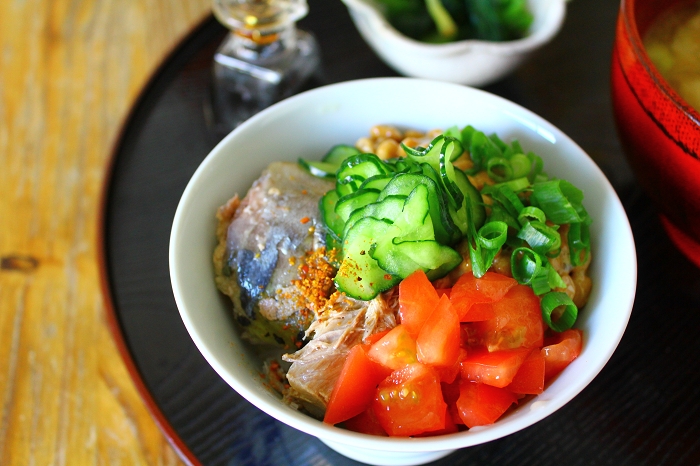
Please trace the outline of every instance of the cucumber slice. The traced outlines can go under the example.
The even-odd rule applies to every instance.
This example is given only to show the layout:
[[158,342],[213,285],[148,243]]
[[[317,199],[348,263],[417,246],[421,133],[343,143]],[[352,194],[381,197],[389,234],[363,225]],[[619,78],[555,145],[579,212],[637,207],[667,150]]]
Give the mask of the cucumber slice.
[[339,144],[334,146],[326,153],[322,159],[322,161],[326,163],[333,164],[339,167],[342,162],[349,157],[355,155],[359,154],[361,152],[356,147],[344,144]]
[[459,233],[452,221],[451,217],[442,214],[448,212],[445,200],[435,181],[430,177],[422,174],[406,173],[402,173],[394,176],[382,191],[378,199],[380,201],[389,196],[396,195],[402,195],[407,196],[419,185],[425,185],[428,189],[428,199],[430,216],[432,220],[435,233],[435,239],[441,243],[447,244],[452,243]]
[[381,292],[388,290],[400,282],[400,277],[391,274],[382,269],[370,253],[374,247],[376,238],[381,238],[388,234],[390,230],[395,229],[389,221],[368,217],[360,219],[349,231],[344,241],[344,257],[334,280],[336,284],[337,289],[356,299],[371,300]]
[[393,174],[388,175],[376,175],[368,178],[360,185],[359,189],[378,189],[380,192],[392,178]]
[[344,224],[354,211],[363,207],[376,201],[381,191],[374,189],[363,189],[347,195],[339,199],[335,208],[335,212]]
[[[460,255],[447,246],[443,246],[434,240],[434,232],[431,218],[429,214],[429,195],[428,188],[424,185],[418,185],[412,192],[406,200],[403,208],[395,219],[393,225],[395,229],[387,231],[385,235],[376,239],[376,244],[371,253],[372,257],[376,259],[380,267],[394,275],[405,278],[416,270],[421,269],[425,271],[441,267],[447,262],[454,265],[455,254]],[[426,246],[423,251],[420,245]]]
[[328,230],[334,234],[339,238],[341,237],[346,222],[336,214],[335,210],[338,200],[338,196],[336,190],[329,190],[319,201],[319,210],[322,218]]
[[467,235],[469,226],[466,208],[470,209],[471,218],[475,228],[477,230],[482,226],[486,219],[486,212],[481,194],[470,182],[465,173],[461,170],[456,168],[455,173],[456,187],[457,185],[465,197],[469,199],[469,202],[464,202],[458,210],[449,205],[449,212],[452,217],[454,223],[461,231],[463,236]]
[[420,241],[407,241],[396,244],[380,252],[386,253],[380,256],[379,248],[375,249],[374,256],[380,266],[385,270],[395,275],[405,278],[415,271],[421,269],[427,274],[429,279],[433,280],[445,275],[462,261],[461,255],[456,251],[433,240],[424,240]]
[[340,168],[337,174],[337,178],[339,182],[349,177],[365,180],[373,176],[390,174],[388,166],[380,159],[376,155],[368,153],[362,153],[350,157],[346,159],[341,163]]
[[385,197],[382,201],[369,204],[360,209],[353,211],[345,224],[342,237],[345,238],[350,228],[359,220],[366,217],[373,217],[380,220],[387,220],[392,221],[403,208],[407,196],[396,195]]
[[298,158],[298,163],[312,175],[323,178],[335,178],[338,170],[342,162],[348,157],[359,154],[359,150],[352,146],[341,144],[332,147],[324,156],[321,161],[310,160],[302,158]]
[[332,164],[324,162],[316,161],[312,161],[301,158],[299,158],[298,163],[307,171],[312,175],[318,177],[323,178],[327,178],[331,179],[335,178],[339,165]]

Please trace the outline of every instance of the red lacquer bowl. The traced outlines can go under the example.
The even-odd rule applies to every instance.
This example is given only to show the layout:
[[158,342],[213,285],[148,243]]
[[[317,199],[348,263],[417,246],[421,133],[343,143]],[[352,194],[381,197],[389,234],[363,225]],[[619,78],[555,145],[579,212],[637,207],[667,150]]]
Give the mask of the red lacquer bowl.
[[687,257],[700,267],[700,113],[688,105],[667,83],[653,65],[644,49],[641,38],[653,21],[660,13],[685,0],[622,0],[618,18],[611,71],[612,97],[617,128],[628,160],[642,187],[650,196],[660,212],[662,222],[670,238]]

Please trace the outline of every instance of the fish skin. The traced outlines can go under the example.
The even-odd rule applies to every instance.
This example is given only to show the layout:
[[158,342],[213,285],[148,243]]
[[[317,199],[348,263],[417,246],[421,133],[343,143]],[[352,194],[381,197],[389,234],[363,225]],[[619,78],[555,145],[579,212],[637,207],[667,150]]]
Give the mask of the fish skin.
[[258,306],[261,299],[284,299],[277,296],[276,291],[289,286],[292,281],[298,277],[298,265],[306,253],[324,245],[324,230],[318,206],[320,198],[335,185],[333,181],[312,176],[296,163],[288,162],[274,162],[265,169],[259,179],[255,181],[238,208],[227,230],[227,266],[233,271],[240,287],[240,309],[235,310],[253,320],[259,311]]

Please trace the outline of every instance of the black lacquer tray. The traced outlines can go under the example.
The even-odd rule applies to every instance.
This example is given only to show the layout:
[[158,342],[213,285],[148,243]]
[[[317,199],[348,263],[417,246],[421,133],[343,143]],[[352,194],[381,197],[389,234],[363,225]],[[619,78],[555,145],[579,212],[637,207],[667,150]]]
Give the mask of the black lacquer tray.
[[[700,272],[677,252],[665,236],[654,211],[628,171],[615,131],[609,95],[609,65],[618,4],[611,0],[578,0],[568,4],[567,20],[559,36],[513,75],[485,89],[512,100],[543,116],[574,139],[601,166],[622,199],[633,228],[639,260],[637,298],[630,323],[618,349],[600,375],[574,400],[544,421],[505,438],[457,452],[435,463],[443,465],[573,465],[606,464],[617,465],[700,464],[700,337]],[[179,198],[196,167],[220,138],[209,130],[204,110],[208,96],[211,58],[225,31],[210,17],[195,29],[158,69],[128,117],[114,152],[112,169],[106,181],[100,222],[103,282],[113,333],[137,387],[166,436],[187,462],[210,465],[343,465],[358,464],[336,453],[317,440],[279,423],[242,399],[212,370],[191,341],[179,317],[170,286],[168,267],[169,230]],[[322,49],[323,73],[311,86],[360,78],[396,75],[372,53],[357,32],[341,0],[309,0],[310,13],[300,26],[314,33]]]

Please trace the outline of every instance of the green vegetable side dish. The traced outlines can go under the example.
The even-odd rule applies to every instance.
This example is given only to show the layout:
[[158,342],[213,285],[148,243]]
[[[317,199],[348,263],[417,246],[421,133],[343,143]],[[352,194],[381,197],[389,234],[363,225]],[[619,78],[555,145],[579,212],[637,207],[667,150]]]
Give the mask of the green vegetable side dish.
[[534,19],[525,0],[374,0],[388,20],[399,32],[416,40],[433,43],[439,43],[469,39],[476,39],[490,41],[505,41],[523,38]]
[[[568,287],[550,261],[560,256],[563,231],[571,268],[587,264],[590,254],[589,228],[591,220],[582,203],[584,194],[568,181],[551,178],[544,172],[541,158],[532,152],[525,152],[517,141],[506,143],[495,134],[487,135],[469,125],[461,129],[455,126],[436,137],[425,147],[401,146],[406,156],[383,160],[373,153],[362,153],[351,145],[334,146],[319,163],[300,158],[300,165],[316,176],[336,179],[335,188],[327,192],[318,203],[327,232],[327,246],[338,250],[335,282],[337,289],[356,299],[369,300],[390,289],[417,270],[423,270],[432,282],[445,276],[468,257],[472,273],[479,279],[491,268],[497,255],[506,252],[510,258],[510,274],[521,284],[530,286],[541,299],[544,321],[559,333],[574,324],[578,310],[572,299],[561,291]],[[479,191],[468,178],[485,172],[489,180]],[[454,164],[461,157],[469,157],[471,168],[463,170]]]

